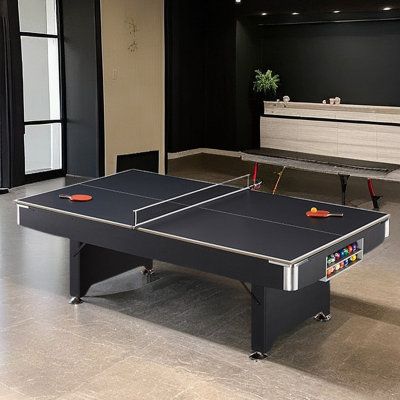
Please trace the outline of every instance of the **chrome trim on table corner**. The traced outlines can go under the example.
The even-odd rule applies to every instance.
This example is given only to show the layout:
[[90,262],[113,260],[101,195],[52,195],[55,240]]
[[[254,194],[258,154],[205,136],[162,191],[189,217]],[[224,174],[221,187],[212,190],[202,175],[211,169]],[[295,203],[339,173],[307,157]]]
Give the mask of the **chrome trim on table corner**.
[[29,206],[24,205],[20,204],[17,204],[17,225],[21,225],[20,222],[20,210],[21,208],[28,209],[29,209]]
[[295,264],[293,265],[287,266],[283,268],[283,290],[286,291],[297,291],[299,288],[299,275],[298,270],[299,264]]
[[390,219],[388,219],[384,222],[385,224],[385,238],[388,238],[390,235]]

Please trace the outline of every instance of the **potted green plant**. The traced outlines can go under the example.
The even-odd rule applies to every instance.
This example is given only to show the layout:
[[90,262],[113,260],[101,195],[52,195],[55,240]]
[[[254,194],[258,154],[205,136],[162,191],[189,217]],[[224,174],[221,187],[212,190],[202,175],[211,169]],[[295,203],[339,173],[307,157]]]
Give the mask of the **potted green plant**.
[[267,97],[267,95],[271,93],[276,94],[280,81],[279,75],[273,73],[272,70],[268,70],[264,73],[260,70],[255,70],[255,80],[253,84],[253,90],[258,93],[263,93],[264,96]]

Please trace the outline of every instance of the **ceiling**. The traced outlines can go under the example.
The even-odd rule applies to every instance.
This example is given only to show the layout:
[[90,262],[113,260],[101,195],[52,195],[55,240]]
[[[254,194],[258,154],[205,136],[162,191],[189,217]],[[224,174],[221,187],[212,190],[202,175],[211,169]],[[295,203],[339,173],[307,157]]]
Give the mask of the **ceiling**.
[[[400,0],[241,0],[241,4],[236,4],[236,12],[238,17],[244,17],[250,19],[259,24],[296,23],[353,20],[394,19],[400,18]],[[386,7],[391,8],[391,10],[383,11]],[[299,15],[292,15],[295,11]],[[264,17],[261,13],[267,13]],[[334,11],[341,11],[335,14]]]

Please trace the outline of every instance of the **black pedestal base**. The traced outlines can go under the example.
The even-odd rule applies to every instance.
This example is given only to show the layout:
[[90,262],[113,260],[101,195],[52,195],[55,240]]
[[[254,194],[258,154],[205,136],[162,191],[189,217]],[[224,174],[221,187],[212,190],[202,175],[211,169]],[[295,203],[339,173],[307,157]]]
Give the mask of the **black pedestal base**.
[[253,285],[252,290],[253,295],[252,302],[252,351],[262,355],[268,353],[273,345],[274,341],[282,334],[288,332],[304,321],[317,315],[320,314],[326,317],[330,314],[330,282],[318,282],[293,292]]
[[[146,270],[152,271],[152,260],[150,260],[124,253],[71,240],[70,243],[70,293],[74,300],[85,296],[89,289],[92,285],[136,268],[143,265]],[[73,304],[80,304],[75,302]]]

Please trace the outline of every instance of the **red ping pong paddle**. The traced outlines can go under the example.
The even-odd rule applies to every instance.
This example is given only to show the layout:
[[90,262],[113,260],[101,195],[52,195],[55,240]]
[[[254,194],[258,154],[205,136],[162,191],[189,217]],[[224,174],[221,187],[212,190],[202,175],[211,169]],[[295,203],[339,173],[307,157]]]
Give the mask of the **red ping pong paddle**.
[[342,217],[345,215],[342,213],[331,213],[328,211],[323,210],[319,210],[315,212],[310,211],[306,212],[307,217],[315,218],[319,218],[338,217]]
[[73,202],[86,202],[91,201],[93,197],[90,195],[80,194],[76,194],[70,195],[60,194],[59,197],[61,199],[67,199]]

